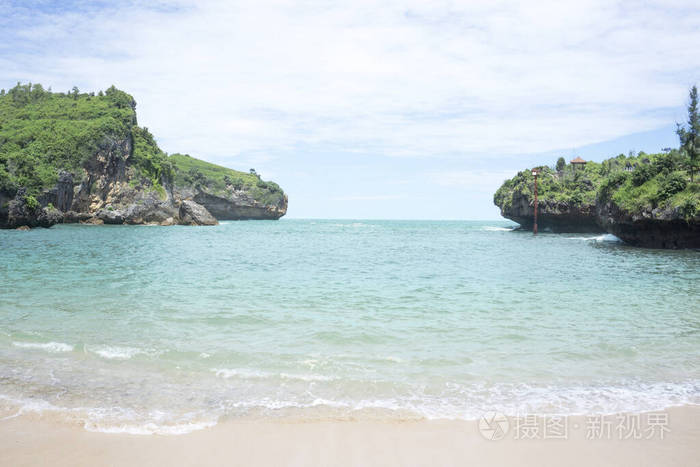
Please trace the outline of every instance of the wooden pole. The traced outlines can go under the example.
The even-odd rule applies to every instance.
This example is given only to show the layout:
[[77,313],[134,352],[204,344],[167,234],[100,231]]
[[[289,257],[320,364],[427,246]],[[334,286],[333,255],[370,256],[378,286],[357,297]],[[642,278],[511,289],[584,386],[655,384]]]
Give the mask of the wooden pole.
[[538,172],[533,170],[534,174],[534,217],[533,234],[536,235],[538,231],[537,221],[538,213],[538,187],[537,180]]

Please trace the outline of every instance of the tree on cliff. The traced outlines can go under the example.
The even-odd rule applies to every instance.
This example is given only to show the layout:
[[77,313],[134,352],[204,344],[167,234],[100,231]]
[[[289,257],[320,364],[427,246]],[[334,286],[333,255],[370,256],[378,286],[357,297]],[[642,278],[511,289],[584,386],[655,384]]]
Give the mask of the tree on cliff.
[[566,165],[566,162],[564,158],[563,157],[559,157],[556,163],[556,169],[558,172],[562,172],[564,169]]
[[686,129],[681,124],[677,124],[677,131],[680,141],[680,149],[686,154],[689,159],[689,167],[691,182],[693,182],[694,170],[698,163],[698,159],[700,155],[700,117],[698,114],[698,101],[697,88],[694,84],[689,93],[690,101],[688,108],[688,124]]

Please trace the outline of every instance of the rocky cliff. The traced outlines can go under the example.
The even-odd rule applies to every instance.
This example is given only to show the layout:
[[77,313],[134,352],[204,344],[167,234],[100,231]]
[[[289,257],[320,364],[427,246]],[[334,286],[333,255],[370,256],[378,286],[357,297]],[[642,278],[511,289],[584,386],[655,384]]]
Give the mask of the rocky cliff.
[[608,232],[623,240],[628,244],[641,247],[671,249],[691,248],[696,249],[700,248],[700,215],[688,217],[678,208],[647,209],[636,212],[630,212],[620,208],[614,201],[606,201],[596,206],[596,217],[599,224]]
[[[673,150],[666,153],[648,155],[643,153],[633,156],[620,155],[600,163],[589,162],[582,166],[560,166],[558,170],[545,166],[539,167],[538,188],[538,230],[557,232],[609,232],[631,245],[654,248],[700,248],[700,183],[690,180],[687,161],[679,151]],[[500,209],[503,216],[520,224],[522,228],[532,229],[534,213],[534,178],[529,169],[504,182],[494,196],[494,202]]]
[[213,225],[220,219],[278,219],[286,213],[287,197],[275,183],[263,181],[254,171],[244,173],[182,155],[169,156],[160,150],[149,131],[136,125],[135,102],[131,96],[113,88],[99,95],[50,93],[37,85],[19,85],[8,93],[0,92],[0,228],[47,227],[60,222],[104,223],[108,224]]
[[[542,231],[561,232],[602,232],[603,230],[596,220],[594,185],[584,170],[557,171],[547,167],[539,167],[540,173],[538,179],[538,229]],[[494,202],[500,209],[503,216],[516,222],[523,228],[529,230],[533,229],[534,211],[534,177],[529,169],[519,173],[510,180],[505,181],[494,196]]]
[[[597,223],[595,205],[587,203],[576,203],[569,201],[557,201],[548,199],[538,201],[538,230],[561,233],[568,232],[584,232],[595,233],[603,231],[602,227]],[[501,215],[518,223],[523,229],[532,230],[534,221],[534,198],[520,192],[513,192],[509,203],[501,205]]]

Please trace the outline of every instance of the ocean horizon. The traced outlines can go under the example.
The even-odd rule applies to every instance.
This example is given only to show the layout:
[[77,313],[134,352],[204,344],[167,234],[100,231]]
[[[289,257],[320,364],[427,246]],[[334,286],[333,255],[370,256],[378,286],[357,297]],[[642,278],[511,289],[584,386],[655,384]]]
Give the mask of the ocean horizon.
[[0,278],[4,288],[0,298],[0,419],[36,412],[76,422],[91,431],[178,434],[214,425],[226,419],[379,420],[451,419],[472,420],[493,411],[508,415],[585,414],[652,411],[679,405],[700,403],[700,289],[700,255],[695,251],[644,250],[627,246],[611,235],[533,233],[512,230],[518,225],[508,221],[436,221],[287,219],[272,221],[224,222],[212,227],[172,227],[63,225],[26,232],[0,231]]

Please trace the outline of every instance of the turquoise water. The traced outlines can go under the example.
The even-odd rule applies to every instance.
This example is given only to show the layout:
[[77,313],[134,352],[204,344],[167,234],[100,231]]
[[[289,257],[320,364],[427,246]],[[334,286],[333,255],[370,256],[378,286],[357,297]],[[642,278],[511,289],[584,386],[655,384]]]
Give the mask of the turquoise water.
[[91,430],[143,433],[181,433],[236,417],[355,418],[476,418],[491,409],[507,413],[586,413],[651,410],[700,400],[700,253],[693,251],[659,251],[630,248],[606,236],[512,232],[510,222],[319,221],[284,220],[276,222],[225,222],[215,227],[63,226],[26,232],[0,231],[0,418],[36,411],[77,420]]

